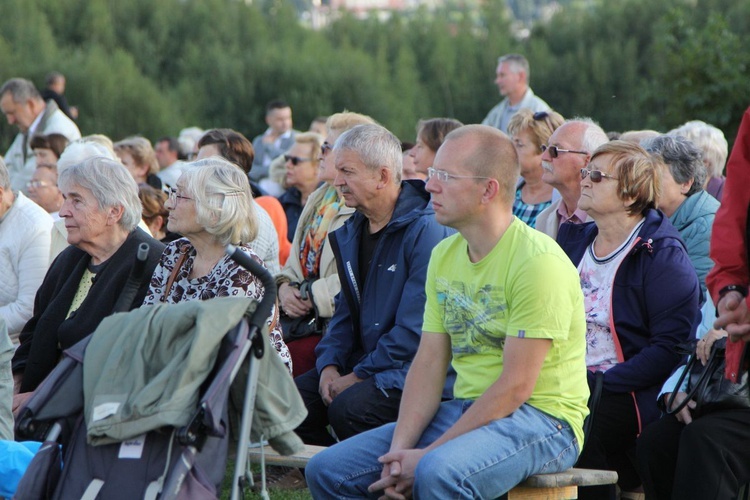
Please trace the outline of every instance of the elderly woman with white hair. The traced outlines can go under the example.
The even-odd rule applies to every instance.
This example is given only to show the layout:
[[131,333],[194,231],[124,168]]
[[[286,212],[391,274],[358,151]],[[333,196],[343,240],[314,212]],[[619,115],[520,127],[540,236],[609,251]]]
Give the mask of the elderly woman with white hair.
[[[66,198],[59,213],[65,221],[69,246],[57,257],[49,269],[36,295],[33,316],[22,329],[19,346],[13,358],[12,368],[15,385],[14,410],[21,405],[58,363],[61,352],[92,333],[104,318],[113,313],[131,275],[140,243],[148,243],[149,249],[143,275],[150,276],[165,246],[137,227],[141,217],[141,206],[136,183],[123,165],[116,161],[101,157],[94,157],[62,170],[57,183]],[[146,277],[130,303],[123,306],[129,309],[140,305],[148,290],[148,280]]]
[[[260,279],[238,265],[225,254],[225,247],[231,243],[262,264],[262,259],[246,244],[256,237],[258,225],[247,175],[240,168],[217,156],[213,156],[186,165],[164,206],[169,212],[167,229],[184,236],[168,244],[154,273],[144,304],[177,303],[188,300],[204,300],[226,296],[246,296],[259,300],[263,297],[264,289]],[[269,322],[269,339],[291,372],[291,357],[282,337],[276,307]]]
[[728,155],[728,143],[722,131],[714,126],[699,120],[692,120],[669,132],[669,135],[685,137],[698,147],[703,152],[703,162],[707,170],[707,174],[703,189],[721,203],[725,181],[723,174]]

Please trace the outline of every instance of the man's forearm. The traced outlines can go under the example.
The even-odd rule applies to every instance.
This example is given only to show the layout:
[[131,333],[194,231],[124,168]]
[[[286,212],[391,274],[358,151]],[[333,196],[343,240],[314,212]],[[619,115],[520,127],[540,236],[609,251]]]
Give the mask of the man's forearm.
[[436,413],[440,404],[447,371],[450,360],[450,341],[448,335],[429,333],[423,333],[418,351],[407,375],[399,411],[399,415],[391,446],[391,451],[413,448]]

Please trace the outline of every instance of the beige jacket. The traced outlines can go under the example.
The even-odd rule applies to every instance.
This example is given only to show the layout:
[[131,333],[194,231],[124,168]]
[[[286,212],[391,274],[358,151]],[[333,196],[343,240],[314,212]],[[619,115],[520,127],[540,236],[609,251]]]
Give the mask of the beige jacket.
[[[319,315],[324,318],[332,317],[334,309],[334,299],[341,289],[334,255],[327,238],[323,245],[320,262],[319,277],[312,285],[313,299]],[[299,252],[300,245],[304,236],[303,232],[312,219],[329,186],[325,183],[310,195],[300,217],[294,237],[289,257],[281,273],[276,276],[277,287],[286,282],[302,282],[304,278],[300,261]],[[341,227],[350,216],[354,213],[354,209],[342,205],[338,215],[333,219],[329,228],[329,233]]]

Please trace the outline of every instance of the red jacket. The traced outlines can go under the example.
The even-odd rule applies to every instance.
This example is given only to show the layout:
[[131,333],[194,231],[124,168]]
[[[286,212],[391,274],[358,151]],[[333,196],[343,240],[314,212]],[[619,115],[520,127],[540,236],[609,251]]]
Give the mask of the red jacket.
[[[721,204],[714,221],[710,250],[710,255],[715,265],[706,278],[706,283],[715,303],[718,302],[720,290],[729,285],[739,285],[748,286],[750,279],[750,270],[748,266],[747,219],[750,205],[750,133],[750,107],[744,113],[736,140],[727,164],[727,176]],[[741,359],[745,344],[741,342],[728,342],[726,349],[726,376],[737,383]],[[750,307],[750,296],[748,298],[748,307]]]

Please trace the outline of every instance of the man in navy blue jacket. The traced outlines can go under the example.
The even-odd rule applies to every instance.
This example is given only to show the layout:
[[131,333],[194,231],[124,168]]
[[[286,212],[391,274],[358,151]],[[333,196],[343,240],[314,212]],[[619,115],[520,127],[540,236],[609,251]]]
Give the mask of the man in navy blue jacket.
[[[426,270],[433,247],[453,231],[437,223],[423,181],[401,181],[402,158],[399,139],[379,125],[360,125],[342,134],[334,146],[336,178],[334,183],[340,191],[347,206],[358,210],[344,226],[328,235],[336,260],[342,289],[335,301],[335,311],[326,333],[316,348],[317,367],[294,380],[308,408],[308,417],[296,431],[307,444],[330,445],[335,441],[325,428],[330,425],[338,438],[342,439],[396,420],[405,378],[419,344],[424,310]],[[452,378],[443,393],[446,398],[452,395]]]

